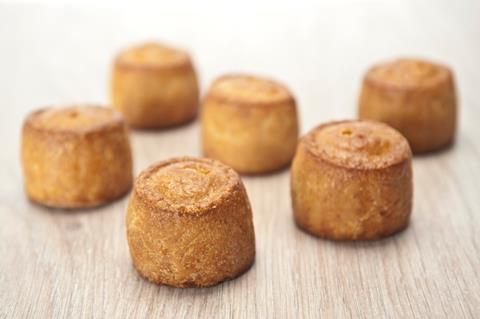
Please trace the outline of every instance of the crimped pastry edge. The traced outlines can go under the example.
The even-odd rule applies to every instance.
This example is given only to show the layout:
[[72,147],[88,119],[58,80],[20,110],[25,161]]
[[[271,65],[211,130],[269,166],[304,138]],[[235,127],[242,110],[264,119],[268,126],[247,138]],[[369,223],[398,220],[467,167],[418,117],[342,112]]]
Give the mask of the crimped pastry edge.
[[354,122],[371,122],[387,126],[394,130],[399,134],[403,136],[399,131],[393,128],[382,122],[370,120],[338,120],[324,123],[323,123],[315,127],[309,131],[303,136],[298,141],[297,147],[304,147],[307,154],[313,159],[318,162],[324,163],[332,166],[352,171],[372,171],[385,169],[391,167],[402,164],[406,161],[411,161],[412,153],[408,141],[407,144],[409,147],[409,152],[403,157],[398,158],[397,160],[393,162],[388,165],[380,167],[354,167],[343,165],[339,163],[331,161],[324,157],[314,153],[311,147],[313,143],[311,139],[314,132],[322,129],[329,126],[343,123]]

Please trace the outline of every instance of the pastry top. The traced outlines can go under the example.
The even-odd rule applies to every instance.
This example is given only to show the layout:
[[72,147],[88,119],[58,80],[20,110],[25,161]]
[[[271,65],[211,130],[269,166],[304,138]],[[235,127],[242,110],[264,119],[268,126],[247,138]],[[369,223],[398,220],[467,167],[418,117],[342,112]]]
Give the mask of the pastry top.
[[408,58],[403,58],[376,65],[367,72],[365,79],[368,83],[383,85],[396,88],[410,88],[414,89],[420,87],[429,87],[444,83],[451,78],[451,71],[445,66],[427,61],[418,59]]
[[85,133],[99,131],[111,127],[124,126],[123,117],[120,113],[112,108],[88,105],[74,105],[66,107],[55,107],[45,108],[35,111],[28,116],[25,122],[26,126],[43,131],[65,133]]
[[217,207],[221,203],[237,189],[241,184],[240,178],[234,170],[223,164],[214,160],[205,158],[183,157],[179,157],[154,164],[141,173],[135,184],[134,190],[139,197],[144,199],[149,204],[154,205],[154,208],[176,214],[195,215],[201,215],[213,208]]
[[411,157],[411,153],[409,145],[407,141],[399,132],[387,125],[379,122],[369,121],[350,120],[346,121],[332,122],[318,126],[309,132],[304,138],[304,144],[307,149],[314,157],[328,162],[335,165],[353,169],[365,170],[386,168],[404,161]]
[[137,46],[126,49],[117,56],[116,63],[122,66],[126,67],[157,70],[158,69],[174,69],[192,65],[188,53],[180,49],[170,47],[160,43],[152,42],[148,42]]
[[208,97],[224,101],[238,104],[255,106],[276,105],[280,103],[286,103],[293,101],[293,97],[287,87],[275,81],[255,76],[243,74],[231,74],[229,75],[225,75],[214,81],[208,92]]

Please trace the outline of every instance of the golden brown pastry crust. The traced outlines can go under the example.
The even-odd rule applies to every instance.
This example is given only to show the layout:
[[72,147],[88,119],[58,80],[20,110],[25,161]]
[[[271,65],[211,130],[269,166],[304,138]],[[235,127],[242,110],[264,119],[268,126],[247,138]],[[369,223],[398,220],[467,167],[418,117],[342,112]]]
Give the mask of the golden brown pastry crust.
[[199,102],[199,91],[196,74],[191,60],[188,54],[181,50],[168,47],[162,44],[150,42],[123,51],[116,58],[113,69],[111,97],[113,106],[123,113],[127,122],[133,127],[142,128],[160,128],[172,126],[187,122],[196,116]]
[[194,286],[203,287],[217,284],[225,280],[237,277],[247,270],[252,265],[255,255],[255,239],[250,204],[244,187],[238,175],[230,168],[215,160],[189,157],[180,157],[156,163],[143,171],[137,179],[129,203],[126,222],[128,242],[134,266],[141,275],[154,283],[182,287]]
[[124,195],[130,188],[132,181],[132,161],[127,129],[121,114],[111,108],[91,106],[73,106],[62,108],[44,108],[31,113],[24,122],[22,134],[22,163],[26,193],[31,200],[51,207],[73,208],[94,206],[102,204]]
[[247,174],[266,173],[283,167],[289,164],[294,154],[298,135],[298,121],[295,101],[291,93],[284,85],[267,79],[247,75],[234,74],[221,77],[214,82],[208,92],[202,104],[202,133],[203,151],[206,156],[217,159],[229,165],[239,172]]
[[364,119],[370,119],[385,122],[398,130],[407,138],[414,153],[433,151],[447,146],[453,142],[456,128],[457,106],[453,75],[448,67],[416,59],[399,59],[383,64],[377,65],[370,69],[365,76],[359,102],[359,118]]
[[375,239],[390,235],[407,227],[412,205],[412,187],[411,153],[408,143],[402,135],[387,125],[372,121],[340,121],[321,125],[311,131],[300,140],[292,165],[291,174],[291,191],[293,210],[296,223],[300,228],[314,235],[336,240],[360,240]]

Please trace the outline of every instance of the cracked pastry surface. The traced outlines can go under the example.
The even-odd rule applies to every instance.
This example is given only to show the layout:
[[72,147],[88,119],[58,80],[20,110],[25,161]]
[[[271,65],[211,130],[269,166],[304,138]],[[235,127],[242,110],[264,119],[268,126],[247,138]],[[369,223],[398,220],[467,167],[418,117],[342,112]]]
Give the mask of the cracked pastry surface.
[[127,128],[120,113],[110,108],[87,105],[75,105],[61,108],[49,108],[41,109],[30,114],[25,120],[22,131],[22,150],[21,154],[25,188],[27,194],[31,200],[49,206],[67,208],[87,207],[103,204],[124,195],[130,188],[132,181],[132,160]]
[[291,192],[294,217],[299,227],[317,236],[339,240],[355,240],[380,238],[394,233],[406,227],[411,213],[412,197],[412,188],[411,152],[407,141],[400,133],[385,124],[372,121],[341,121],[323,124],[312,130],[301,139],[292,165],[291,178]]
[[160,128],[172,126],[187,122],[196,116],[199,102],[199,91],[196,74],[189,54],[181,49],[173,48],[157,42],[149,42],[129,48],[121,52],[114,61],[112,79],[111,96],[113,106],[124,114],[126,120],[131,126],[139,128]]
[[364,121],[348,122],[348,121],[326,126],[321,129],[312,131],[305,139],[310,151],[317,156],[334,164],[349,168],[368,169],[373,169],[387,167],[400,162],[406,159],[408,154],[408,145],[405,139],[396,131],[391,129],[385,125]]
[[358,112],[361,119],[370,119],[385,122],[398,130],[407,138],[414,153],[419,153],[437,150],[449,145],[453,142],[455,134],[457,113],[457,103],[453,75],[448,67],[424,60],[404,58],[376,65],[369,70],[365,76],[359,100],[359,108]]
[[287,87],[275,81],[255,76],[243,74],[229,74],[221,77],[214,81],[204,99],[202,111],[202,137],[203,151],[206,156],[217,159],[231,166],[239,172],[249,174],[264,173],[278,169],[289,164],[294,153],[298,135],[298,121],[295,100]]
[[237,173],[225,165],[213,160],[189,157],[180,157],[154,164],[141,173],[136,182],[130,200],[126,220],[128,241],[134,266],[142,276],[155,283],[179,287],[196,286],[200,287],[215,285],[225,280],[237,277],[248,269],[254,261],[255,251],[255,241],[250,204],[244,187]]

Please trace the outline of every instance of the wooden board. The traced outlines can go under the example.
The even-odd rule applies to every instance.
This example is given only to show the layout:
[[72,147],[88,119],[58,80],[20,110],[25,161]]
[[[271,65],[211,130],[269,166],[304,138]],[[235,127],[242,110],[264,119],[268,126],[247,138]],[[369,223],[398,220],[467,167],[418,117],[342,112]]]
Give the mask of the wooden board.
[[[379,1],[334,1],[296,6],[242,2],[232,5],[218,3],[179,5],[151,8],[142,7],[5,5],[0,5],[0,136],[2,140],[0,165],[0,317],[5,318],[144,318],[316,318],[320,317],[391,318],[480,318],[480,97],[480,3],[476,1]],[[286,82],[296,95],[301,115],[303,133],[322,121],[353,117],[362,73],[375,61],[400,55],[415,55],[443,61],[454,68],[460,95],[461,114],[458,138],[454,147],[446,151],[414,159],[415,198],[411,225],[406,231],[384,240],[364,243],[332,242],[307,235],[295,227],[290,206],[288,170],[267,176],[243,178],[253,207],[257,250],[256,262],[251,270],[238,279],[207,289],[177,289],[153,285],[141,279],[133,270],[126,242],[124,222],[127,197],[101,208],[74,212],[48,209],[30,204],[24,196],[19,161],[19,134],[23,116],[39,106],[86,101],[108,103],[108,82],[111,59],[117,50],[126,45],[151,38],[158,38],[187,48],[193,53],[204,90],[213,78],[226,71],[246,71],[270,76]],[[178,155],[200,155],[198,122],[170,130],[131,132],[136,174],[152,162]]]

